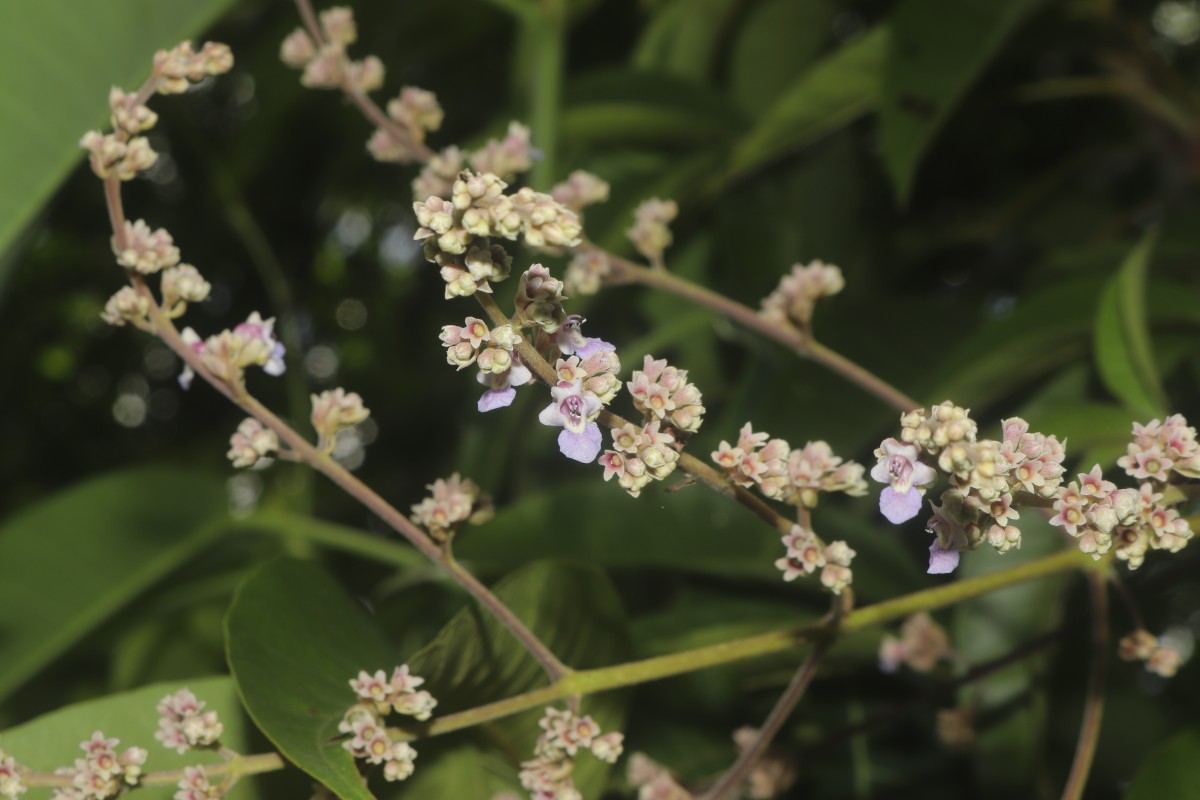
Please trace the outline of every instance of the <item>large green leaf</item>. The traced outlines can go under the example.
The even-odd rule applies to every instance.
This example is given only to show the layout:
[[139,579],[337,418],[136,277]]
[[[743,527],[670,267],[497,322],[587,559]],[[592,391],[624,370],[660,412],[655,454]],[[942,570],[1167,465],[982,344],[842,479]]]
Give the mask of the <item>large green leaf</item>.
[[892,36],[883,73],[882,94],[880,105],[880,130],[883,158],[901,202],[909,197],[921,157],[966,90],[1006,38],[1039,0],[908,0],[900,5],[892,21]]
[[1101,377],[1108,389],[1131,410],[1145,416],[1163,416],[1166,405],[1151,346],[1147,317],[1146,276],[1150,259],[1157,237],[1157,231],[1150,231],[1129,254],[1116,274],[1105,285],[1097,312],[1094,333],[1096,364]]
[[[214,752],[195,751],[181,755],[160,745],[154,738],[158,720],[156,706],[163,697],[187,687],[211,710],[217,711],[224,726],[221,743],[245,755],[251,744],[233,682],[227,677],[188,680],[185,684],[166,683],[147,686],[136,690],[76,704],[49,713],[0,734],[4,751],[29,768],[44,771],[70,765],[83,754],[78,745],[99,730],[109,737],[119,738],[122,748],[136,745],[147,749],[150,754],[144,768],[146,772],[178,769],[198,764],[220,763],[220,756]],[[135,796],[146,800],[169,800],[177,790],[174,786],[140,788]],[[245,800],[259,796],[252,781],[241,781],[229,796],[235,800]],[[50,789],[34,789],[24,796],[28,800],[43,800],[51,795]]]
[[227,504],[222,481],[211,475],[172,468],[157,467],[118,473],[93,480],[43,501],[7,522],[0,530],[0,647],[6,655],[0,662],[0,699],[9,693],[144,590],[185,563],[221,533]]
[[5,130],[4,147],[0,149],[0,173],[5,177],[0,189],[0,255],[5,251],[82,155],[78,142],[84,132],[105,122],[108,91],[114,85],[133,87],[149,74],[153,54],[203,30],[231,4],[231,0],[173,0],[168,4],[141,0],[106,0],[100,3],[83,0],[49,0],[45,2],[8,2],[0,4],[0,129]]
[[362,782],[351,755],[333,739],[338,736],[337,725],[355,698],[347,682],[362,670],[390,669],[398,663],[395,652],[364,611],[318,564],[282,558],[259,569],[239,589],[226,616],[226,641],[229,664],[243,702],[257,725],[286,757],[345,800],[369,800],[372,796]]
[[888,28],[879,26],[853,42],[844,46],[801,75],[785,90],[752,130],[736,145],[721,182],[730,180],[811,143],[851,122],[871,110],[878,100],[881,71],[890,35]]
[[1145,760],[1138,771],[1126,796],[1126,800],[1159,800],[1163,798],[1174,800],[1200,800],[1200,730],[1194,728],[1181,732],[1156,748]]
[[640,70],[659,71],[702,81],[710,74],[717,59],[721,42],[727,30],[730,17],[737,10],[738,0],[670,0],[646,27],[634,55],[634,63]]
[[813,60],[829,37],[831,22],[839,8],[832,0],[812,0],[805,2],[790,0],[761,0],[750,9],[731,47],[729,70],[730,92],[745,110],[760,111],[767,109],[787,87]]

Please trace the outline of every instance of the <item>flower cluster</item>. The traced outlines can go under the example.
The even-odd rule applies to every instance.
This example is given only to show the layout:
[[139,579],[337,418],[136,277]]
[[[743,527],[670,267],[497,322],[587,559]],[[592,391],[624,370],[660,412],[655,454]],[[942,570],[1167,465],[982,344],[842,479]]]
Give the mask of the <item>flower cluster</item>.
[[224,729],[216,711],[204,711],[205,703],[197,700],[194,694],[185,688],[165,697],[157,706],[159,716],[159,729],[154,736],[165,746],[181,754],[194,747],[215,748]]
[[438,479],[426,487],[432,494],[412,507],[413,519],[439,541],[449,539],[460,524],[487,511],[488,503],[475,483],[454,473],[449,479]]
[[442,122],[444,114],[434,94],[417,87],[407,86],[402,88],[400,95],[389,101],[386,107],[388,117],[396,124],[385,127],[377,127],[367,143],[367,150],[377,161],[407,164],[419,159],[418,147],[423,144],[427,133],[438,129]]
[[507,277],[510,263],[502,248],[491,246],[489,239],[494,237],[515,240],[522,235],[526,244],[536,247],[558,247],[578,245],[582,228],[577,215],[547,195],[524,187],[512,195],[503,193],[508,184],[494,174],[462,171],[452,184],[450,200],[434,195],[413,205],[419,226],[413,238],[423,242],[426,259],[437,264],[447,285],[446,298],[472,294],[476,291],[490,291],[489,281],[500,281]]
[[24,786],[19,769],[14,758],[8,755],[0,748],[0,798],[7,800],[14,800],[27,791],[27,787]]
[[451,325],[444,326],[439,338],[446,349],[447,362],[461,370],[473,364],[479,367],[478,381],[488,388],[478,400],[478,411],[485,412],[510,405],[515,397],[516,387],[532,381],[532,374],[514,354],[513,349],[522,339],[509,324],[492,330],[479,318],[467,317],[463,326]]
[[337,434],[341,431],[362,423],[369,417],[370,412],[363,404],[360,396],[352,391],[348,393],[339,387],[332,390],[327,390],[318,395],[311,395],[311,422],[318,435],[317,447],[324,452],[332,452]]
[[384,66],[376,56],[368,56],[360,61],[350,60],[345,48],[357,40],[357,29],[352,10],[347,7],[333,7],[320,13],[320,34],[315,42],[303,28],[297,28],[283,41],[279,57],[289,66],[303,70],[300,83],[309,88],[343,89],[356,94],[364,94],[381,87],[384,79]]
[[256,418],[246,418],[239,425],[237,430],[230,438],[230,449],[227,454],[234,467],[245,468],[254,466],[262,459],[279,450],[279,441],[274,431],[264,427]]
[[662,267],[664,250],[671,245],[673,238],[668,224],[678,215],[678,206],[674,200],[664,200],[657,198],[651,198],[642,202],[634,211],[635,223],[626,233],[639,253],[653,265]]
[[[768,800],[776,797],[787,790],[795,783],[797,776],[796,763],[780,755],[767,752],[757,761],[745,779],[745,796],[751,800]],[[760,730],[747,726],[737,729],[733,734],[733,740],[741,754],[755,744],[760,734]]]
[[567,180],[554,186],[550,193],[554,200],[573,211],[579,212],[587,206],[608,201],[610,187],[607,182],[584,170],[575,170],[569,175]]
[[1056,514],[1050,521],[1077,540],[1080,550],[1098,559],[1116,545],[1116,556],[1134,569],[1141,565],[1148,550],[1163,550],[1174,553],[1182,549],[1193,536],[1188,523],[1175,509],[1162,505],[1163,494],[1155,491],[1154,483],[1145,482],[1137,489],[1125,488],[1119,489],[1112,483],[1103,479],[1100,465],[1095,465],[1090,473],[1078,475],[1079,481],[1068,484],[1054,503]]
[[937,478],[934,468],[948,476],[950,487],[941,496],[941,506],[935,506],[926,528],[937,536],[930,547],[930,574],[945,574],[957,568],[961,551],[979,547],[985,541],[1002,554],[1021,545],[1021,532],[1012,522],[1020,516],[1013,502],[1020,492],[1046,499],[1058,496],[1062,482],[1064,447],[1055,437],[1029,432],[1027,423],[1018,417],[1002,421],[1003,440],[977,439],[978,428],[967,410],[946,401],[928,411],[918,409],[901,416],[901,440],[886,439],[874,453],[879,460],[870,475],[886,485],[880,496],[880,511],[896,525],[919,514],[924,490]]
[[631,786],[638,790],[638,800],[692,800],[694,795],[678,784],[667,768],[640,752],[636,752],[630,755],[627,766],[626,777]]
[[[521,326],[532,326],[549,335],[556,334],[567,321],[567,315],[563,307],[563,300],[567,299],[563,292],[563,282],[552,276],[548,268],[536,262],[522,274],[514,298],[515,318]],[[575,341],[569,331],[560,344],[567,344],[569,348],[563,352],[570,355],[573,351],[569,344]],[[583,320],[576,315],[576,326]]]
[[86,755],[83,759],[76,759],[73,767],[57,769],[54,774],[71,778],[72,787],[55,789],[52,800],[103,800],[116,797],[122,793],[125,788],[137,785],[141,777],[143,765],[148,755],[147,750],[137,747],[130,747],[119,754],[115,751],[120,740],[105,737],[101,731],[95,731],[89,740],[82,742],[80,746]]
[[[181,333],[183,340],[202,360],[205,367],[215,378],[233,386],[240,386],[244,379],[244,370],[250,366],[260,366],[268,375],[279,376],[285,371],[285,348],[274,334],[274,318],[262,319],[258,312],[252,312],[246,321],[236,326],[232,331],[227,329],[202,341],[192,328],[185,328]],[[179,378],[180,385],[185,389],[189,388],[194,377],[194,371],[186,365]]]
[[575,787],[572,778],[576,757],[580,750],[589,750],[597,759],[614,764],[623,750],[623,735],[615,732],[602,735],[600,727],[590,716],[580,717],[571,711],[548,708],[539,723],[543,731],[535,745],[535,758],[522,763],[520,778],[522,786],[529,791],[535,800],[581,800],[582,796]]
[[1121,639],[1119,645],[1119,656],[1126,661],[1142,661],[1148,671],[1165,678],[1173,677],[1184,660],[1182,653],[1165,637],[1157,637],[1143,629],[1138,629]]
[[576,250],[566,269],[565,280],[568,290],[575,294],[591,295],[598,292],[602,284],[613,272],[612,265],[608,255],[599,249],[585,246]]
[[224,74],[233,67],[233,57],[228,45],[207,41],[197,53],[189,42],[184,42],[169,50],[156,51],[153,62],[152,85],[159,94],[179,94],[187,91],[190,85],[201,81],[208,77]]
[[221,784],[213,786],[202,766],[184,767],[182,777],[177,784],[179,791],[173,795],[173,800],[212,800],[223,796],[225,787]]
[[468,161],[472,169],[479,173],[491,173],[509,182],[531,168],[535,159],[540,158],[540,153],[533,148],[530,139],[531,132],[528,127],[512,120],[503,140],[490,139],[483,147],[468,156]]
[[347,711],[339,725],[339,731],[353,736],[342,744],[354,757],[375,765],[384,764],[384,778],[389,781],[404,780],[412,774],[417,753],[406,741],[393,741],[382,718],[389,713],[407,715],[423,721],[429,719],[437,703],[428,691],[417,689],[425,680],[410,673],[406,664],[395,668],[390,679],[382,669],[372,675],[363,670],[349,683],[359,698],[358,702]]
[[642,369],[633,372],[631,381],[626,384],[635,406],[643,415],[647,422],[659,421],[684,434],[694,433],[700,428],[705,411],[700,390],[687,380],[687,370],[669,366],[665,359],[656,360],[647,354],[644,359]]
[[808,509],[815,508],[821,491],[829,492],[840,491],[855,497],[866,493],[866,484],[863,478],[864,467],[856,462],[841,460],[824,441],[808,442],[802,449],[792,450],[786,440],[770,437],[766,432],[754,432],[749,422],[740,431],[736,445],[721,441],[717,450],[711,454],[712,459],[738,486],[755,487],[766,497]]
[[1134,423],[1133,430],[1134,439],[1127,447],[1127,455],[1120,458],[1117,463],[1132,477],[1139,480],[1168,481],[1170,471],[1187,478],[1200,478],[1200,445],[1196,440],[1196,429],[1187,425],[1186,419],[1179,413],[1161,422],[1156,419],[1145,425]]
[[679,457],[675,439],[670,430],[661,430],[661,424],[658,420],[645,424],[640,429],[631,422],[611,431],[614,450],[606,450],[600,458],[600,463],[604,468],[604,481],[617,477],[619,485],[633,497],[638,497],[642,489],[653,480],[663,480],[674,471]]
[[894,673],[902,663],[919,672],[929,672],[943,659],[953,655],[946,632],[927,612],[921,611],[907,618],[901,626],[899,639],[886,634],[881,643],[879,657],[880,668],[885,672]]
[[810,530],[797,524],[782,539],[787,554],[774,563],[782,571],[784,580],[789,582],[821,569],[820,582],[834,594],[840,594],[843,589],[852,583],[853,576],[849,565],[856,554],[844,541],[839,540],[826,545]]
[[762,303],[761,315],[768,320],[779,323],[791,323],[805,330],[809,326],[816,301],[821,298],[839,293],[846,285],[840,269],[817,260],[808,265],[797,264],[793,266],[791,273],[782,278],[779,285]]

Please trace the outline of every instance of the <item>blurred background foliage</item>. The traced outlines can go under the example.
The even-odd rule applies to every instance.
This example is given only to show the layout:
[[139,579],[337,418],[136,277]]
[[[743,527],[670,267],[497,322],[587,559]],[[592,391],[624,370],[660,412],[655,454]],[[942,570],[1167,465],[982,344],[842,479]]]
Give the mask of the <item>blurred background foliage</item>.
[[[448,369],[436,333],[475,306],[441,301],[442,282],[414,247],[408,169],[373,163],[363,149],[370,128],[338,94],[305,90],[278,59],[278,43],[298,22],[291,3],[200,0],[166,4],[61,1],[0,7],[0,372],[6,376],[0,399],[0,728],[75,702],[154,684],[227,674],[223,619],[237,585],[279,554],[321,562],[371,613],[388,646],[408,658],[463,606],[462,596],[403,547],[350,499],[292,465],[233,475],[223,455],[239,414],[206,387],[180,392],[175,357],[139,332],[105,327],[98,313],[121,279],[113,265],[101,190],[75,145],[83,130],[103,124],[107,87],[140,83],[154,50],[191,35],[230,43],[238,61],[231,75],[181,97],[156,100],[158,166],[126,189],[129,214],[165,228],[214,286],[213,299],[184,321],[208,333],[259,309],[278,316],[291,353],[284,379],[251,378],[251,390],[303,427],[309,392],[340,385],[363,394],[373,417],[338,455],[399,508],[414,504],[432,479],[460,470],[496,497],[498,517],[461,535],[460,557],[490,580],[546,557],[605,569],[560,626],[587,626],[599,602],[613,631],[578,659],[596,664],[662,653],[815,619],[826,601],[809,586],[783,585],[774,566],[779,540],[749,515],[696,487],[630,499],[591,468],[564,462],[536,415],[545,397],[530,389],[507,411],[478,415],[474,377]],[[540,190],[582,167],[612,183],[611,201],[586,212],[587,235],[625,256],[632,208],[647,196],[674,197],[682,206],[667,267],[754,307],[793,263],[821,259],[843,267],[848,287],[817,311],[817,337],[927,404],[949,399],[971,408],[989,437],[1014,413],[1068,440],[1075,466],[1109,463],[1123,450],[1132,421],[1180,410],[1198,421],[1200,8],[1194,0],[460,0],[396,3],[363,0],[355,54],[376,53],[388,65],[388,92],[411,83],[437,92],[447,117],[431,144],[477,146],[515,119],[530,122],[545,156],[530,178]],[[1057,797],[1074,747],[1086,674],[1087,604],[1081,581],[1066,579],[1004,591],[938,615],[972,665],[1041,639],[1035,655],[984,680],[976,748],[951,753],[937,741],[933,712],[957,702],[946,676],[881,675],[875,667],[876,632],[838,646],[776,746],[800,767],[792,797]],[[710,411],[690,449],[704,455],[747,421],[798,446],[816,438],[865,463],[897,414],[821,368],[678,298],[622,286],[568,306],[589,316],[588,332],[617,343],[627,370],[649,352],[689,370]],[[606,719],[625,722],[627,741],[694,781],[714,775],[734,757],[733,729],[761,721],[797,660],[796,654],[692,674],[637,690],[605,706]],[[1168,683],[1114,660],[1090,797],[1169,796],[1169,779],[1200,786],[1195,666]],[[870,501],[827,500],[815,514],[816,529],[857,549],[855,592],[863,604],[924,587],[925,535],[882,525]],[[424,750],[409,797],[485,795],[511,784],[529,724],[456,734]],[[1151,625],[1190,643],[1200,624],[1194,552],[1165,565],[1153,559],[1127,580]],[[964,558],[968,575],[1056,550],[1056,536],[1028,521],[1024,551]],[[247,796],[299,796],[305,783],[293,774],[243,788]],[[535,568],[521,572],[522,603],[560,590]],[[587,778],[595,794],[625,786],[616,771]],[[217,682],[214,703],[232,705],[229,681]],[[1133,627],[1118,605],[1115,630]]]

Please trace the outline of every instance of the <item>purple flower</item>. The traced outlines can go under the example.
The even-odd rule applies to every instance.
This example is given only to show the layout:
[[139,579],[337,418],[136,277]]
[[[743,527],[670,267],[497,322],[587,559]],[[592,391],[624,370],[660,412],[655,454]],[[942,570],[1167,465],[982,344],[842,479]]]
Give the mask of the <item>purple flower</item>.
[[888,438],[876,452],[879,460],[869,475],[876,481],[888,484],[882,491],[880,497],[880,510],[892,524],[899,524],[915,517],[921,508],[922,497],[918,487],[932,483],[936,477],[934,470],[919,460],[916,447],[903,444],[893,438]]
[[927,574],[948,574],[952,572],[958,567],[960,560],[960,552],[955,549],[943,549],[939,539],[935,538],[930,548],[930,559]]
[[532,373],[524,365],[514,362],[508,369],[500,373],[485,372],[481,371],[477,376],[477,380],[482,384],[489,387],[479,399],[477,407],[480,412],[485,412],[511,405],[516,393],[515,386],[523,385],[532,379]]
[[594,393],[584,390],[580,379],[570,382],[561,382],[551,389],[553,400],[539,415],[539,422],[549,426],[559,426],[564,428],[558,439],[560,451],[569,458],[585,463],[592,463],[599,455],[602,439],[598,426],[590,420],[602,409],[602,403]]
[[584,337],[581,330],[581,326],[586,320],[578,314],[570,314],[566,319],[555,335],[555,343],[564,356],[577,355],[581,361],[599,352],[615,352],[615,346],[601,339],[594,337]]

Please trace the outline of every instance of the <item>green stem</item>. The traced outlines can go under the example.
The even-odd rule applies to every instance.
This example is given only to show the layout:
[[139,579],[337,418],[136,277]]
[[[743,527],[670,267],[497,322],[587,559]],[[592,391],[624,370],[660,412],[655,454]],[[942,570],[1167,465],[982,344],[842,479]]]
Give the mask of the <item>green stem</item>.
[[599,251],[605,256],[620,282],[637,283],[671,293],[713,310],[755,331],[784,345],[801,357],[817,362],[902,412],[910,411],[922,405],[915,400],[864,368],[817,342],[813,338],[791,324],[766,319],[750,308],[723,295],[664,270],[646,268],[607,252]]
[[531,78],[530,117],[534,143],[541,152],[541,158],[533,164],[530,175],[531,185],[546,192],[555,180],[563,72],[565,67],[565,49],[566,15],[561,0],[542,0],[540,14],[526,16],[527,33],[534,47]]
[[[211,764],[199,764],[208,778],[229,778],[235,781],[245,776],[282,770],[286,765],[281,756],[275,753],[265,753],[252,755],[235,755],[228,760]],[[67,788],[73,786],[73,776],[31,771],[22,771],[21,776],[22,783],[28,788]],[[177,784],[185,776],[181,769],[159,771],[144,773],[140,778],[138,786],[169,786]]]

